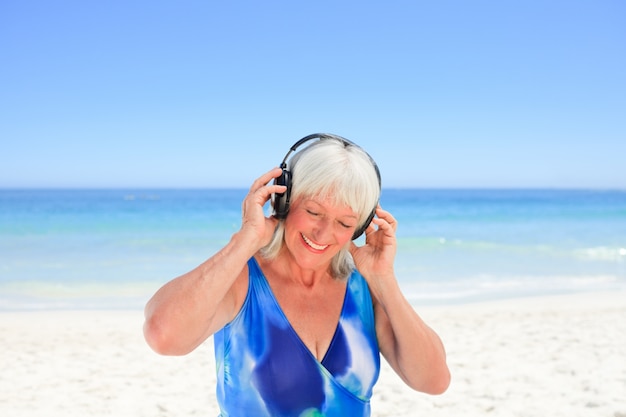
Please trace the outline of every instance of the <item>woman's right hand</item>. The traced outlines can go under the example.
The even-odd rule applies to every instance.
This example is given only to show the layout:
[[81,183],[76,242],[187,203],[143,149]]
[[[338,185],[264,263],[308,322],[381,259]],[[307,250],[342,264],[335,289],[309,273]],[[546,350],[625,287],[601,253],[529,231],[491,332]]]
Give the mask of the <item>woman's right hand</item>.
[[241,236],[250,242],[256,244],[256,250],[260,249],[269,243],[276,227],[278,221],[274,216],[266,217],[263,208],[274,193],[282,193],[286,191],[286,186],[276,185],[272,184],[268,185],[272,180],[278,177],[282,174],[282,170],[277,167],[269,171],[257,179],[252,185],[242,204],[242,224],[240,232]]
[[148,302],[145,309],[144,333],[147,343],[158,353],[169,355],[183,355],[189,353],[209,337],[233,319],[241,308],[246,297],[248,286],[248,272],[246,264],[253,255],[270,241],[279,220],[272,217],[265,217],[263,207],[270,198],[272,193],[281,193],[286,191],[286,186],[268,185],[271,180],[281,175],[281,168],[275,168],[258,178],[252,185],[242,204],[242,227],[223,248],[197,267],[163,285]]

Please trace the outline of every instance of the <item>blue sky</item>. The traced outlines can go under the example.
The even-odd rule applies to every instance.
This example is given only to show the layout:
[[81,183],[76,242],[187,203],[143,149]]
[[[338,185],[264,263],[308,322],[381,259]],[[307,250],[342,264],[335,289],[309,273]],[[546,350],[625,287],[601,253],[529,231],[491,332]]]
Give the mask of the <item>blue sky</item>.
[[626,3],[618,0],[571,1],[304,1],[23,1],[0,2],[0,187],[247,187],[257,176],[279,163],[293,142],[312,132],[333,132],[359,143],[377,160],[386,187],[557,187],[626,188]]

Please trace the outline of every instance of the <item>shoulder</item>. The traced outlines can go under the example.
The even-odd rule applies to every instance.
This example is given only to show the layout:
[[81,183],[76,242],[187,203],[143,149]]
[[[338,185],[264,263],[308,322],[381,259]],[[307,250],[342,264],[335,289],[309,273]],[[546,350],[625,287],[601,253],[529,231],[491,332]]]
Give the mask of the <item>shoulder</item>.
[[233,321],[237,316],[242,308],[247,298],[249,286],[249,278],[251,267],[250,268],[251,262],[250,259],[244,266],[224,298],[223,310],[225,314],[222,325],[225,325]]

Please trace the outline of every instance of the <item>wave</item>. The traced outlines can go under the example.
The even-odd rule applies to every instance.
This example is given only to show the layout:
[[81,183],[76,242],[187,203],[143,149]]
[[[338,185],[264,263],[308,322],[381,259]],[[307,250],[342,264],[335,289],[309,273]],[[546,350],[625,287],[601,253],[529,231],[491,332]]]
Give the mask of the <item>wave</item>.
[[561,245],[539,244],[524,244],[504,243],[491,241],[452,239],[443,237],[411,238],[398,238],[398,245],[401,251],[422,253],[450,251],[464,251],[468,252],[498,255],[505,254],[550,257],[563,259],[567,258],[587,261],[626,262],[626,247],[620,245],[616,246],[572,247],[571,243],[565,243]]
[[158,288],[161,283],[153,282],[128,282],[122,283],[118,282],[110,283],[96,282],[76,283],[48,282],[31,280],[0,283],[0,311],[27,310],[76,309],[130,309],[134,310],[142,309],[149,298]]
[[506,277],[484,276],[461,280],[445,282],[437,281],[415,282],[401,282],[401,286],[406,297],[412,304],[417,305],[461,304],[471,302],[507,299],[511,298],[583,292],[612,291],[626,291],[626,280],[610,275],[600,275],[596,276],[530,276]]
[[626,262],[626,247],[611,247],[601,246],[599,247],[588,248],[576,250],[575,249],[574,253],[579,259],[593,261],[601,261],[620,262],[618,263]]

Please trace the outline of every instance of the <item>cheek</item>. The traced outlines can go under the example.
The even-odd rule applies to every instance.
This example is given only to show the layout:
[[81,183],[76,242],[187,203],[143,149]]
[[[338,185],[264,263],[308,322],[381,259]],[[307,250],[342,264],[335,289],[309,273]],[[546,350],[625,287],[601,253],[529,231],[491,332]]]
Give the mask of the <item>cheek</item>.
[[288,216],[285,222],[285,227],[289,230],[305,230],[307,228],[312,226],[312,221],[307,220],[305,216],[299,215],[299,213],[293,213],[293,215]]
[[346,228],[340,225],[338,225],[333,228],[334,235],[338,243],[341,245],[351,242],[353,234],[354,234],[355,230],[352,228]]

